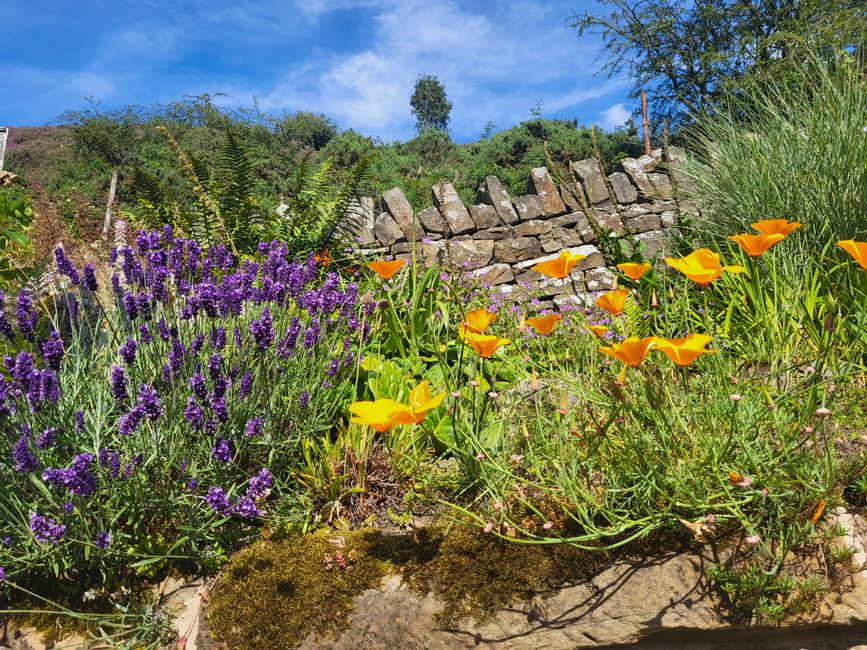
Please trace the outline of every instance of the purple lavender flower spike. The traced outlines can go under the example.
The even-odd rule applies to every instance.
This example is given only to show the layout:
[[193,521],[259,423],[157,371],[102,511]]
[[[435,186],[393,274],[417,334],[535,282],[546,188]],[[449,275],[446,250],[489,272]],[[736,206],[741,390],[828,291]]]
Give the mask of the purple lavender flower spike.
[[62,246],[57,246],[54,252],[58,271],[63,275],[69,278],[71,283],[77,286],[80,282],[80,277],[78,272],[75,267],[66,256]]
[[233,447],[231,441],[225,438],[219,438],[212,449],[212,455],[217,461],[225,464],[231,462],[233,455]]
[[256,416],[251,418],[246,422],[244,434],[247,437],[255,437],[259,435],[263,432],[263,420],[262,416]]
[[46,429],[41,433],[40,433],[35,442],[37,448],[41,449],[45,449],[53,446],[55,441],[55,435],[57,432],[57,428],[51,427]]
[[65,524],[59,524],[52,518],[47,518],[42,516],[35,512],[31,512],[29,519],[29,526],[35,537],[40,543],[50,543],[56,546],[65,532],[66,528]]
[[75,429],[77,433],[83,433],[85,430],[85,421],[84,412],[81,410],[77,410],[75,413]]
[[246,493],[249,497],[255,500],[260,500],[267,497],[271,487],[273,478],[271,474],[267,468],[263,468],[260,472],[249,480]]
[[30,450],[26,436],[21,436],[13,447],[12,456],[14,470],[19,473],[29,473],[38,470],[38,463],[36,458]]
[[128,380],[122,367],[114,365],[111,367],[109,376],[111,387],[111,395],[119,402],[124,402],[128,397],[128,393],[127,389],[128,385]]
[[48,368],[52,370],[59,371],[64,353],[64,344],[57,331],[52,331],[48,340],[42,343],[43,358]]
[[231,512],[244,520],[251,521],[260,517],[262,513],[258,507],[250,497],[245,496],[240,498],[232,508]]
[[90,454],[84,453],[76,455],[69,467],[57,469],[49,467],[44,470],[42,474],[43,480],[56,488],[66,488],[71,494],[85,498],[91,496],[96,488],[95,479],[90,467],[94,457]]
[[111,537],[109,533],[105,531],[99,531],[94,541],[94,545],[98,548],[104,550],[109,549],[110,541]]
[[216,486],[210,486],[205,498],[206,504],[211,507],[213,511],[219,514],[226,514],[230,508],[230,503],[223,488]]
[[128,336],[125,342],[119,347],[119,353],[122,359],[127,366],[131,366],[135,362],[138,345],[136,340],[130,336]]
[[17,295],[16,308],[16,320],[18,328],[22,335],[29,340],[33,338],[38,320],[38,313],[34,306],[33,300],[30,294],[27,290],[23,290]]
[[95,274],[95,270],[93,266],[90,262],[87,262],[82,269],[83,279],[82,285],[84,289],[94,292],[98,290],[98,285]]

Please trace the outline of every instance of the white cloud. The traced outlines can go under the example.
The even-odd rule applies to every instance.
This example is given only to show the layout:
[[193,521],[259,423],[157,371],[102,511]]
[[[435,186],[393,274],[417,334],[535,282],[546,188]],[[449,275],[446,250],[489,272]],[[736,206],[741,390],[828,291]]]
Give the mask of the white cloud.
[[623,103],[618,103],[613,105],[601,112],[601,119],[598,123],[604,128],[609,129],[613,129],[621,126],[630,119],[632,115],[630,111],[626,109]]

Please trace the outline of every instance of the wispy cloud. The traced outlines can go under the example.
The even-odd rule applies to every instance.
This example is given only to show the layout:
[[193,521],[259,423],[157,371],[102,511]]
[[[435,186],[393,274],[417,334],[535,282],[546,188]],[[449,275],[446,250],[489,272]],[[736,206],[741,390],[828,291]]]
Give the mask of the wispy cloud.
[[630,111],[626,109],[624,103],[617,103],[601,112],[601,119],[598,123],[603,127],[609,129],[613,129],[621,126],[629,120],[632,115]]

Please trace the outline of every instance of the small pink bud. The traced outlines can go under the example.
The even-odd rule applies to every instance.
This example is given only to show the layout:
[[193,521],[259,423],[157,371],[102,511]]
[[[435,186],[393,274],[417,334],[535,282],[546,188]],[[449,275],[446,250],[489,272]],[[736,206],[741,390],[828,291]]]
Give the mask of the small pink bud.
[[730,397],[731,400],[736,403],[742,400],[742,396],[739,394],[731,394]]
[[461,395],[460,391],[452,391],[450,395],[454,398],[459,398]]
[[716,520],[715,514],[711,513],[709,513],[705,518],[706,523],[710,524],[714,524]]
[[774,403],[770,403],[766,406],[768,410],[773,410],[776,408],[776,404]]
[[493,504],[493,508],[496,510],[501,510],[504,506],[505,505],[501,502],[497,502]]
[[546,531],[550,530],[554,526],[554,522],[550,521],[548,521],[542,525],[542,529]]
[[767,488],[763,488],[761,491],[761,492],[764,497],[767,497],[769,493],[769,492]]
[[820,407],[815,410],[815,414],[818,416],[827,416],[831,415],[831,410],[823,407]]
[[752,535],[745,538],[745,542],[748,544],[753,545],[759,544],[760,538],[758,535]]
[[488,396],[492,399],[496,399],[499,397],[499,393],[495,391],[490,391],[488,394]]
[[752,479],[751,477],[747,475],[748,476],[744,476],[743,480],[736,484],[742,487],[749,487],[752,483]]
[[476,456],[475,458],[480,461],[485,459],[486,456],[485,455],[483,452],[479,452]]
[[480,383],[476,380],[472,380],[468,383],[473,387],[477,387],[479,384]]
[[806,426],[802,429],[805,434],[810,434],[814,432],[814,428],[811,426]]
[[568,414],[568,410],[567,409],[559,408],[557,409],[557,413],[564,416]]
[[488,534],[492,532],[494,528],[494,524],[493,522],[489,522],[483,529],[483,533]]

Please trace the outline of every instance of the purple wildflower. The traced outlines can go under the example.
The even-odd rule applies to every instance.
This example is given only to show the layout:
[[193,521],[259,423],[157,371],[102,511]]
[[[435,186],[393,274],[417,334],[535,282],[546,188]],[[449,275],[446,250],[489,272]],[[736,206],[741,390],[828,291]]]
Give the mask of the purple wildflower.
[[43,358],[47,367],[55,371],[59,370],[64,354],[64,344],[58,332],[52,330],[48,340],[42,343]]
[[248,395],[250,391],[252,381],[252,377],[250,371],[245,371],[240,380],[239,385],[239,395],[241,399],[245,399]]
[[13,447],[12,456],[15,471],[19,473],[28,473],[38,470],[38,463],[36,458],[29,448],[27,437],[22,435]]
[[58,271],[63,275],[67,276],[73,285],[78,285],[80,281],[80,277],[75,267],[72,263],[66,256],[62,246],[57,246],[54,252]]
[[146,345],[148,345],[153,341],[150,329],[147,324],[141,324],[138,329],[142,342]]
[[260,500],[268,496],[273,479],[271,474],[267,468],[263,468],[260,472],[249,480],[246,492],[248,496],[255,500]]
[[228,409],[224,397],[221,396],[214,399],[212,405],[212,409],[216,417],[219,421],[224,423],[228,421],[229,417]]
[[74,508],[74,506],[72,502],[67,501],[63,503],[61,507],[64,512],[68,514],[73,512]]
[[210,356],[207,363],[207,368],[212,379],[215,379],[221,376],[221,370],[222,360],[219,354],[214,353]]
[[203,375],[199,373],[196,373],[190,377],[188,381],[191,390],[196,397],[203,402],[206,402],[207,398],[207,390],[206,381]]
[[4,582],[6,578],[5,568],[2,566],[0,566],[0,583]]
[[128,336],[125,342],[119,347],[119,353],[124,362],[127,366],[131,366],[135,361],[138,344],[136,340],[130,336]]
[[29,519],[29,526],[35,537],[41,543],[49,543],[56,545],[65,532],[66,528],[65,524],[59,524],[52,518],[47,518],[42,516],[35,512],[31,512]]
[[260,510],[250,497],[245,496],[245,497],[240,498],[232,508],[231,512],[236,515],[245,520],[253,520],[259,518],[262,514]]
[[141,384],[139,388],[139,393],[137,397],[138,406],[135,408],[140,408],[144,416],[153,421],[159,418],[162,414],[161,404],[156,389],[152,388],[145,384]]
[[38,449],[45,449],[53,446],[55,441],[55,435],[58,429],[51,427],[44,430],[37,438],[35,442]]
[[263,420],[262,416],[255,416],[246,422],[244,434],[247,437],[255,437],[259,435],[263,432]]
[[268,350],[274,339],[273,320],[269,308],[265,307],[262,312],[260,319],[250,321],[249,330],[259,350]]
[[90,465],[95,458],[90,454],[84,453],[75,456],[69,467],[57,469],[49,467],[44,470],[42,476],[44,481],[57,488],[66,488],[74,495],[85,497],[91,496],[95,490],[95,480]]
[[128,385],[128,380],[122,367],[114,365],[111,366],[110,373],[111,395],[119,402],[124,402],[128,397],[128,393],[127,389]]
[[187,406],[184,411],[183,415],[185,419],[190,425],[193,431],[196,431],[200,429],[202,425],[204,417],[203,412],[193,396],[189,396],[188,399]]
[[82,285],[84,289],[94,292],[97,290],[98,286],[93,265],[89,262],[87,262],[82,269],[83,275],[83,281]]
[[85,421],[84,412],[81,410],[75,410],[75,428],[77,433],[83,433],[85,429]]
[[211,450],[213,457],[218,461],[222,463],[228,463],[232,460],[233,452],[233,447],[231,441],[225,438],[219,438]]
[[141,406],[137,405],[127,413],[120,417],[118,425],[120,435],[127,436],[135,432],[144,420],[145,414]]
[[210,486],[205,498],[206,504],[210,506],[215,513],[222,514],[226,514],[230,508],[230,503],[224,490],[218,486]]
[[309,391],[302,391],[299,397],[299,407],[303,409],[307,406],[309,399]]
[[19,330],[24,337],[29,340],[33,338],[38,320],[38,313],[34,306],[32,298],[27,290],[22,290],[17,296],[16,319]]
[[98,548],[104,550],[109,548],[110,542],[110,534],[105,531],[99,531],[94,541],[94,545]]

